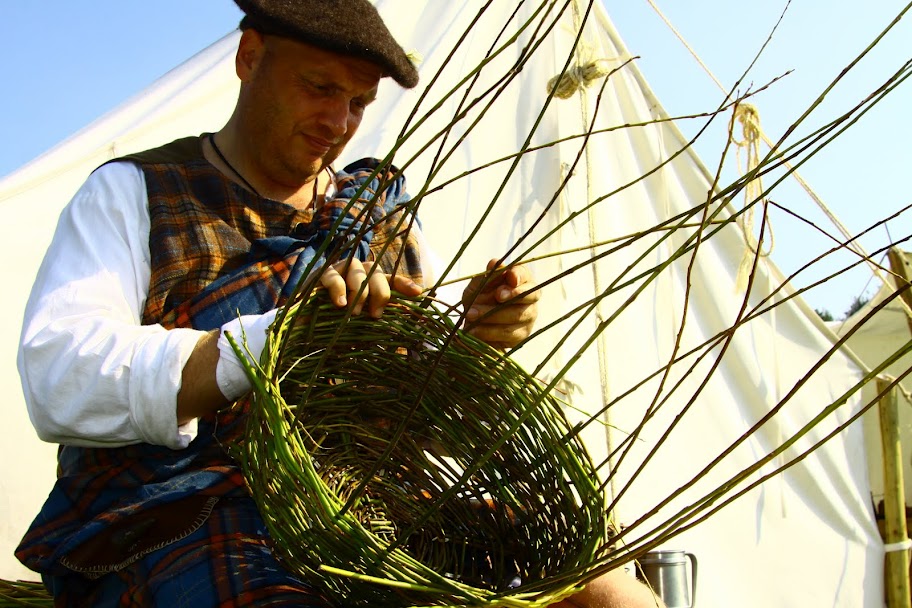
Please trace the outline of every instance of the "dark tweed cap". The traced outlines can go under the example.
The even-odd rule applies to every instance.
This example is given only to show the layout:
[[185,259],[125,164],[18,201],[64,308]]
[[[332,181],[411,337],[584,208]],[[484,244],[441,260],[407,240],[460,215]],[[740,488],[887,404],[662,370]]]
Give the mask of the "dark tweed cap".
[[376,9],[368,0],[234,0],[245,14],[240,25],[241,29],[254,29],[263,33],[299,40],[332,51],[373,61],[382,67],[403,87],[412,88],[418,84],[418,72],[403,50],[390,33]]

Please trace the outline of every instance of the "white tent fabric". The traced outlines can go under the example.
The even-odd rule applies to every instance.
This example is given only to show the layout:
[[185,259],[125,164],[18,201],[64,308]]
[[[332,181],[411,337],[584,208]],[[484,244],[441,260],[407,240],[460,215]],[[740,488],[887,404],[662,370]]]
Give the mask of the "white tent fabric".
[[[829,322],[828,326],[840,337],[849,335],[846,344],[866,365],[868,369],[875,369],[905,347],[912,337],[907,309],[898,297],[885,304],[894,293],[893,287],[882,284],[877,293],[863,306],[848,318],[840,321]],[[863,417],[864,432],[873,500],[875,505],[883,500],[883,479],[879,473],[882,469],[882,443],[878,408],[872,407]],[[912,378],[906,375],[900,382],[900,390],[893,391],[900,404],[898,409],[900,438],[906,464],[912,450]],[[912,354],[906,354],[889,365],[881,375],[885,379],[902,377],[912,366]],[[905,473],[904,479],[906,505],[912,504],[912,475]],[[912,270],[912,253],[904,251],[900,257],[908,274]],[[863,398],[866,402],[876,397],[875,384],[871,383],[865,390]]]
[[[555,379],[604,319],[606,327],[558,384],[577,408],[592,413],[610,402],[609,425],[590,424],[585,437],[596,462],[601,462],[633,432],[652,400],[667,398],[634,440],[624,459],[613,453],[611,489],[620,523],[634,526],[628,541],[649,537],[650,531],[784,442],[855,383],[863,373],[848,355],[838,352],[794,392],[780,412],[739,443],[691,489],[663,501],[722,454],[788,394],[833,345],[824,326],[800,299],[793,299],[741,325],[729,341],[702,345],[734,324],[745,296],[734,287],[746,240],[733,224],[700,244],[696,254],[671,263],[656,281],[646,281],[640,274],[670,258],[693,234],[690,229],[648,236],[546,286],[540,328],[608,289],[612,292],[594,310],[545,330],[516,356],[542,379]],[[459,180],[425,197],[419,213],[430,242],[445,263],[456,258],[460,244],[472,237],[465,254],[456,259],[451,277],[467,275],[520,242],[510,259],[534,257],[640,233],[702,203],[712,182],[699,160],[684,145],[684,139],[671,122],[594,134],[578,159],[582,139],[568,139],[525,156],[510,174],[512,159]],[[661,545],[691,551],[699,558],[698,606],[882,606],[883,546],[873,519],[861,426],[851,425],[797,465],[771,477],[704,522]],[[0,450],[0,544],[0,578],[26,576],[9,555],[51,485],[54,450],[34,440],[19,393],[14,346],[27,293],[59,211],[84,177],[104,159],[222,126],[234,102],[233,50],[236,32],[168,74],[145,92],[0,183],[0,204],[10,220],[3,226],[7,258],[21,261],[9,297],[0,356],[10,397]],[[665,114],[636,68],[599,2],[584,25],[577,62],[598,60],[614,69],[599,100],[600,79],[588,90],[546,106],[546,82],[562,71],[584,13],[567,11],[465,141],[460,140],[478,114],[474,109],[452,130],[442,147],[448,158],[441,171],[429,177],[439,142],[411,162],[412,154],[460,110],[461,93],[444,101],[397,153],[413,194],[519,150],[526,139],[541,145],[583,133],[593,117],[597,129],[648,122]],[[390,151],[409,113],[439,69],[441,75],[416,114],[421,116],[483,59],[508,21],[507,36],[534,15],[535,7],[507,0],[495,0],[455,54],[448,54],[482,4],[463,0],[424,3],[419,11],[412,0],[379,0],[376,4],[404,46],[421,54],[422,87],[405,92],[386,82],[349,149],[350,159]],[[855,396],[809,434],[733,487],[737,491],[800,454],[854,414],[860,402]],[[767,296],[779,303],[792,293],[776,267],[763,260],[747,303],[749,310]],[[479,76],[467,99],[481,95],[516,63],[531,30],[527,30]],[[542,283],[605,249],[608,245],[531,262]],[[670,357],[696,351],[669,369],[666,378],[647,376],[666,367]],[[587,205],[648,172],[650,177],[594,205]],[[474,228],[493,199],[496,203],[474,236]],[[545,3],[553,11],[542,23],[550,25],[560,3]],[[635,294],[635,304],[615,316],[621,304]],[[658,452],[636,473],[650,448]],[[568,186],[549,204],[565,177]],[[661,437],[683,411],[666,441]]]

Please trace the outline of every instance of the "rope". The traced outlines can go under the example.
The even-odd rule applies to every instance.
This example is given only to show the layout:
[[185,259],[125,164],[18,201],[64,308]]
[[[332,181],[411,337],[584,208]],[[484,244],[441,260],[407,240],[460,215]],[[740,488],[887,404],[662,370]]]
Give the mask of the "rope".
[[[580,109],[581,123],[584,129],[590,122],[589,102],[586,89],[592,82],[607,75],[610,71],[610,61],[606,59],[593,60],[597,53],[592,45],[596,45],[599,54],[604,53],[604,48],[597,37],[588,36],[580,39],[575,52],[575,65],[566,72],[571,74],[570,81],[577,75],[576,85],[566,98],[562,96],[566,91],[558,92],[557,88],[567,80],[566,74],[556,82],[553,77],[547,86],[559,99],[567,99],[579,90],[578,100]],[[611,402],[612,389],[608,371],[610,364],[610,346],[607,342],[607,332],[600,332],[596,341],[597,360],[600,372],[599,385],[602,403],[607,404]],[[604,423],[606,445],[610,470],[615,468],[615,460],[609,456],[616,451],[616,443],[612,429],[612,414],[610,408],[605,408],[602,418]],[[595,164],[591,147],[587,145],[584,152],[586,165],[585,194],[587,202],[593,200],[594,194],[592,178],[595,173]],[[597,242],[595,226],[597,222],[593,205],[586,210],[586,215],[589,244]],[[604,280],[599,264],[590,264],[595,294],[602,293]],[[583,9],[579,0],[573,0],[572,11],[575,32],[584,27],[583,18]],[[608,316],[604,301],[600,301],[595,307],[595,316],[598,323],[603,323]],[[613,502],[618,494],[616,476],[610,473],[607,489]],[[595,75],[601,70],[605,70],[602,76]],[[590,250],[590,256],[594,255],[594,250]]]
[[588,88],[596,81],[608,75],[611,70],[611,62],[607,59],[598,59],[581,64],[577,64],[567,69],[563,74],[553,77],[548,81],[547,90],[560,99],[568,99],[583,88]]
[[[738,270],[736,282],[736,291],[741,292],[746,289],[755,256],[769,257],[773,249],[773,230],[767,216],[766,225],[770,235],[770,245],[768,250],[762,252],[759,241],[755,249],[753,232],[755,209],[755,203],[760,197],[763,191],[762,180],[759,176],[745,184],[744,193],[746,211],[739,216],[738,224],[741,228],[745,242],[745,250]],[[732,129],[729,138],[736,147],[736,157],[739,172],[742,176],[757,169],[760,159],[760,145],[761,133],[759,112],[755,106],[745,103],[736,105],[734,117],[741,123],[743,140],[736,140]],[[742,149],[746,157],[746,166],[742,166]]]
[[[886,285],[893,287],[881,270],[861,245],[839,220],[823,201],[810,187],[789,162],[783,162],[784,166],[789,170],[798,183],[833,224],[847,242],[846,246],[864,259],[875,275]],[[727,97],[730,101],[731,99],[726,89],[711,71],[658,7],[653,0],[646,0],[660,18],[685,47],[707,74]],[[758,134],[764,143],[771,148],[773,144],[758,126]]]
[[885,543],[884,548],[885,553],[895,552],[902,551],[906,551],[912,548],[912,539],[907,539],[902,541],[894,543]]

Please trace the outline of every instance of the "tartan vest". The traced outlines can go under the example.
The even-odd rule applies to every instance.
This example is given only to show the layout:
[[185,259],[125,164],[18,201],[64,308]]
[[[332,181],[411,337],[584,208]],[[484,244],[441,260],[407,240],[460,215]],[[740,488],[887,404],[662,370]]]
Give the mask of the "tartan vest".
[[[316,213],[259,197],[226,178],[202,156],[202,136],[181,139],[159,148],[121,159],[137,163],[144,173],[149,203],[151,278],[141,323],[212,330],[240,314],[259,314],[283,304],[325,239],[348,238],[357,257],[378,259],[384,271],[405,274],[420,284],[422,280],[418,245],[406,229],[404,178],[394,178],[395,167],[371,179],[378,164],[373,158],[355,162],[336,174],[336,195]],[[49,497],[15,553],[23,564],[43,574],[60,575],[77,572],[93,578],[120,568],[200,527],[217,501],[247,496],[243,474],[225,447],[241,438],[246,401],[199,420],[197,438],[183,451],[143,443],[116,448],[85,448],[62,445],[58,453],[58,479]],[[366,204],[376,194],[376,205]],[[356,205],[348,204],[360,192]]]

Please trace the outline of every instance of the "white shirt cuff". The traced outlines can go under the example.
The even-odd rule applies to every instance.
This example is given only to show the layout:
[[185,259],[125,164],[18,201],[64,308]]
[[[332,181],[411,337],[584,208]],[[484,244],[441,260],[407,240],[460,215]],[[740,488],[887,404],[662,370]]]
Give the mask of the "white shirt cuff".
[[235,350],[226,337],[226,333],[230,333],[235,342],[239,344],[248,363],[254,366],[258,364],[266,343],[267,333],[277,314],[275,309],[261,315],[245,315],[223,324],[217,344],[220,353],[216,368],[216,380],[218,387],[227,400],[234,401],[250,391],[252,386],[245,370]]
[[[135,358],[134,365],[141,372],[131,374],[130,393],[130,416],[133,427],[141,440],[147,443],[166,446],[172,449],[184,449],[197,435],[197,425],[195,420],[183,425],[178,425],[174,396],[180,387],[183,367],[199,340],[201,332],[186,327],[169,330],[160,330],[142,341]],[[162,390],[165,386],[174,388]]]

